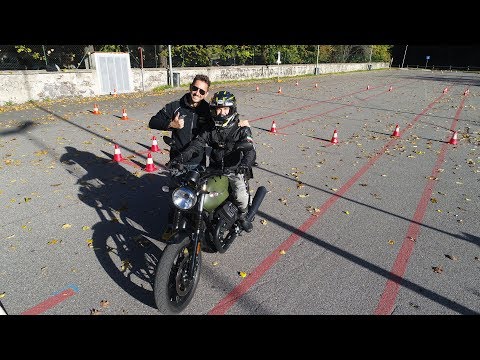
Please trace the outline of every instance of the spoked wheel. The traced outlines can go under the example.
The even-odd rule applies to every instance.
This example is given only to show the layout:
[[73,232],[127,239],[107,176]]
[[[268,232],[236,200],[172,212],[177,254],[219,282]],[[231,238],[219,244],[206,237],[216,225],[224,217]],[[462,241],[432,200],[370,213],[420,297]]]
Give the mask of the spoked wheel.
[[185,234],[183,240],[178,243],[172,243],[166,246],[157,266],[154,284],[154,295],[156,304],[161,313],[166,314],[177,314],[184,310],[193,298],[200,277],[201,259],[201,251],[197,256],[193,277],[188,277],[188,268],[193,256],[193,249],[189,248],[190,242],[189,237]]

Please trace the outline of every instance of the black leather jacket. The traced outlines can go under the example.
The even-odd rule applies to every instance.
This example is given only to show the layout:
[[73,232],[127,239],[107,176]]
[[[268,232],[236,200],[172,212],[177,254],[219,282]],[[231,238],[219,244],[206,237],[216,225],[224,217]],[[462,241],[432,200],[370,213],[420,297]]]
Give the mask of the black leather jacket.
[[210,166],[214,168],[225,168],[233,171],[240,165],[251,168],[256,160],[256,151],[254,147],[246,151],[239,151],[235,149],[236,143],[246,141],[253,143],[252,137],[251,128],[246,126],[240,128],[238,114],[233,124],[227,128],[220,128],[212,124],[202,130],[202,132],[194,139],[186,150],[182,151],[180,155],[175,157],[175,161],[186,163],[192,157],[203,153],[206,146],[210,146],[212,149],[210,157]]
[[[193,138],[200,133],[202,127],[209,123],[210,115],[208,101],[202,100],[196,108],[189,105],[190,93],[186,93],[179,99],[167,104],[155,115],[150,119],[148,127],[153,129],[171,131],[172,143],[170,147],[170,159],[172,159],[187,147]],[[184,127],[181,129],[176,129],[168,128],[169,124],[175,116],[178,111],[181,115],[185,115],[184,122]],[[201,156],[190,159],[192,163],[200,163]]]

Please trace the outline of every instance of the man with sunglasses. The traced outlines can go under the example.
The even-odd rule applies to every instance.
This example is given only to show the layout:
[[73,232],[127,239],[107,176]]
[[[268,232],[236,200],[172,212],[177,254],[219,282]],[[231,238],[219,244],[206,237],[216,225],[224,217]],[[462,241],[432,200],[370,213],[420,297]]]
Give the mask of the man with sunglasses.
[[[191,141],[200,131],[203,126],[208,124],[210,116],[209,104],[206,100],[211,82],[207,75],[197,74],[190,85],[189,91],[180,98],[167,104],[155,115],[149,121],[149,128],[158,130],[171,131],[170,155],[170,159],[174,158],[182,151],[187,148]],[[194,168],[200,164],[204,154],[197,154],[185,165],[190,168]]]

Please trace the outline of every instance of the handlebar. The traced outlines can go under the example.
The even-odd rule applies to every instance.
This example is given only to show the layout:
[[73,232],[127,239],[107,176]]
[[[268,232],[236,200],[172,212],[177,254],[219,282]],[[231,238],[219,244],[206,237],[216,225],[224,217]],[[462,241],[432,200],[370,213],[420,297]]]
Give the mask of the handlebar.
[[203,165],[199,165],[196,169],[192,170],[187,169],[182,163],[179,167],[175,166],[170,166],[170,163],[166,168],[170,173],[174,177],[178,177],[182,175],[186,174],[190,171],[195,171],[199,173],[201,178],[212,176],[228,176],[236,173],[230,169],[219,169],[207,167]]

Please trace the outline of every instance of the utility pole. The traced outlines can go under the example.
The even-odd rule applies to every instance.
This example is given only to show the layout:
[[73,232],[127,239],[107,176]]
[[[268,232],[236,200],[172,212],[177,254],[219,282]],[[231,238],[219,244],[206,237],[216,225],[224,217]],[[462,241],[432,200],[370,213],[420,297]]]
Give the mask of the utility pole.
[[168,45],[169,61],[169,68],[170,82],[170,86],[173,87],[173,78],[172,63],[171,46],[172,45]]
[[145,91],[144,84],[143,67],[143,49],[141,46],[139,47],[138,48],[140,56],[140,65],[141,71],[142,87],[142,91]]
[[406,45],[406,46],[402,62],[401,68],[405,67],[404,66],[404,62],[408,47],[408,45]]

